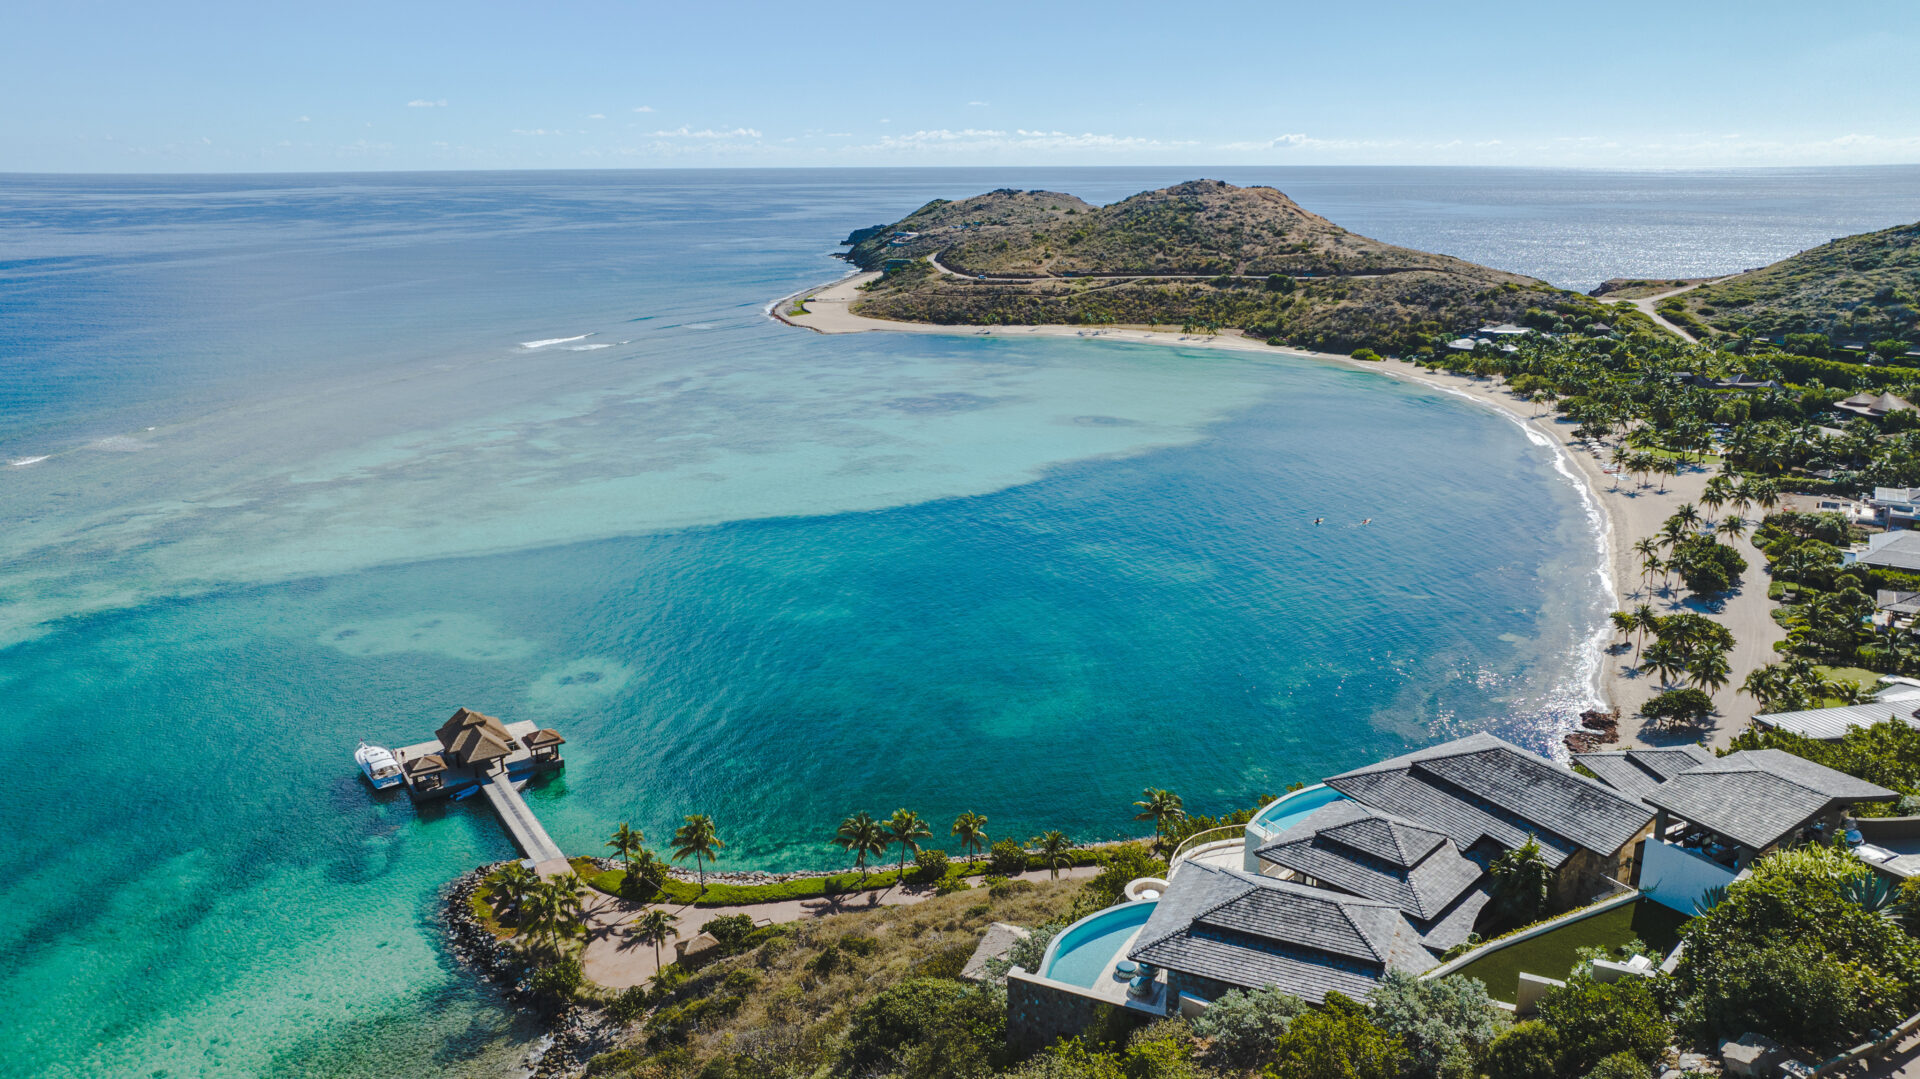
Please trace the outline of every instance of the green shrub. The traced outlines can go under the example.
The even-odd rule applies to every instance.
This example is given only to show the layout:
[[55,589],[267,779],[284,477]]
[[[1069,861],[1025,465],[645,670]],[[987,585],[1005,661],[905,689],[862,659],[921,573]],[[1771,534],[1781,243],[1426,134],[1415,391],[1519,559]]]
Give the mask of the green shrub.
[[1541,1021],[1529,1021],[1516,1024],[1494,1040],[1489,1047],[1485,1063],[1485,1074],[1503,1079],[1564,1079],[1564,1074],[1558,1070],[1559,1040],[1553,1029]]
[[1010,839],[1003,839],[991,845],[987,871],[994,876],[1009,877],[1023,873],[1028,868],[1028,855],[1024,847]]
[[1361,348],[1351,352],[1351,358],[1362,361],[1371,362],[1380,362],[1382,358],[1379,354],[1372,349],[1368,348]]
[[1371,1020],[1367,1009],[1336,993],[1329,993],[1320,1009],[1304,1012],[1293,1020],[1274,1046],[1275,1063],[1269,1073],[1277,1079],[1398,1079],[1409,1057],[1399,1039],[1379,1028]]
[[703,931],[711,935],[726,954],[732,954],[742,948],[754,929],[752,916],[743,913],[710,919],[703,925]]
[[[1005,1036],[1005,1003],[998,993],[942,978],[912,977],[883,989],[854,1010],[847,1033],[841,1074],[860,1074],[887,1067],[919,1052],[935,1059],[957,1055],[964,1057],[996,1053]],[[909,1066],[908,1073],[921,1070]]]
[[1577,977],[1566,985],[1549,989],[1539,1001],[1538,1018],[1555,1031],[1558,1040],[1560,1073],[1564,1075],[1583,1075],[1611,1055],[1625,1053],[1647,1066],[1652,1064],[1670,1043],[1672,1031],[1644,978],[1628,978],[1610,984]]
[[1642,717],[1656,721],[1669,720],[1686,723],[1700,723],[1713,713],[1715,707],[1711,697],[1704,691],[1692,686],[1661,693],[1644,704],[1639,712]]
[[914,883],[923,885],[935,883],[947,874],[949,863],[946,851],[935,848],[927,848],[916,853],[914,860],[914,868],[909,877]]
[[647,988],[643,985],[636,985],[623,990],[607,1007],[608,1014],[616,1023],[625,1024],[632,1022],[645,1012],[648,1006],[649,996]]
[[573,1000],[584,980],[583,970],[577,958],[567,957],[541,968],[535,972],[530,981],[530,988],[536,996],[550,1003],[564,1003]]
[[1192,1022],[1193,1033],[1212,1042],[1207,1055],[1210,1062],[1235,1072],[1258,1067],[1271,1060],[1278,1040],[1306,1007],[1303,1001],[1274,987],[1250,990],[1234,990],[1222,995]]
[[1586,1073],[1583,1079],[1648,1079],[1650,1068],[1631,1053],[1622,1052],[1611,1055],[1602,1060]]
[[1866,909],[1849,897],[1848,882],[1866,878],[1872,871],[1844,850],[1812,846],[1770,855],[1755,864],[1752,877],[1729,886],[1725,898],[1708,913],[1689,921],[1681,932],[1687,946],[1674,976],[1676,1015],[1683,1028],[1702,1041],[1761,1030],[1778,1040],[1825,1052],[1859,1042],[1872,1029],[1887,1029],[1920,1008],[1920,943],[1891,919]]
[[1373,1020],[1381,1029],[1400,1038],[1410,1057],[1406,1073],[1407,1079],[1473,1079],[1488,1046],[1509,1026],[1505,1014],[1494,1006],[1484,984],[1477,979],[1455,976],[1425,981],[1399,970],[1389,972],[1380,987],[1369,996]]

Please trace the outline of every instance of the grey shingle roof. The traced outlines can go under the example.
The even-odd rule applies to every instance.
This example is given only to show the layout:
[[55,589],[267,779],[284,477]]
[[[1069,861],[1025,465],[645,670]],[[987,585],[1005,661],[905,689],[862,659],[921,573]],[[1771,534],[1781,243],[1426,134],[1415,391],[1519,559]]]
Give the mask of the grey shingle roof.
[[1339,801],[1323,807],[1256,852],[1262,860],[1297,871],[1333,888],[1394,905],[1416,923],[1437,917],[1481,878],[1483,867],[1465,858],[1449,837],[1351,801]]
[[1895,798],[1894,792],[1780,750],[1764,749],[1737,752],[1678,774],[1646,795],[1646,802],[1755,849],[1766,849],[1786,838],[1808,820],[1835,807],[1859,801]]
[[1438,919],[1428,923],[1416,923],[1416,928],[1424,929],[1422,944],[1437,954],[1466,941],[1474,930],[1479,914],[1492,898],[1491,884],[1482,880],[1458,902]]
[[1842,738],[1850,727],[1866,727],[1896,718],[1914,726],[1914,700],[1898,702],[1875,703],[1758,715],[1754,717],[1755,723],[1819,740],[1836,740]]
[[1638,748],[1573,755],[1573,761],[1592,771],[1604,783],[1637,800],[1670,777],[1716,759],[1712,752],[1698,745],[1688,744],[1679,746],[1642,749]]
[[1523,844],[1529,832],[1538,835],[1548,862],[1557,867],[1579,847],[1608,855],[1620,849],[1644,828],[1652,816],[1646,807],[1617,791],[1491,735],[1478,733],[1326,779],[1326,784],[1355,800],[1443,831],[1464,849],[1486,836],[1510,848]]
[[1920,570],[1920,532],[1909,531],[1885,534],[1889,537],[1867,551],[1856,555],[1854,561],[1863,564],[1910,571]]
[[1437,962],[1422,944],[1420,935],[1395,908],[1386,904],[1189,861],[1181,866],[1129,953],[1129,958],[1245,987],[1272,985],[1316,1003],[1332,990],[1363,998],[1391,968],[1419,973]]

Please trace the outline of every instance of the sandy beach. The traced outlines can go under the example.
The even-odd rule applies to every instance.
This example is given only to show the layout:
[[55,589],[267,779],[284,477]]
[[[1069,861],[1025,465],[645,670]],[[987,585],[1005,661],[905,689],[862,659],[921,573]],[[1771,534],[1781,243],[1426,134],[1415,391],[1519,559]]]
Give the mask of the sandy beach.
[[[1698,502],[1713,467],[1690,467],[1677,477],[1642,488],[1630,477],[1605,472],[1607,447],[1589,445],[1572,438],[1573,424],[1560,419],[1551,409],[1519,399],[1506,390],[1504,381],[1430,371],[1400,359],[1366,363],[1343,356],[1275,346],[1234,333],[1186,334],[1141,327],[1011,326],[947,326],[872,319],[849,311],[861,285],[879,274],[858,273],[829,284],[783,297],[768,312],[788,324],[824,333],[893,332],[981,336],[1058,336],[1199,348],[1219,348],[1288,356],[1363,369],[1460,395],[1510,416],[1546,438],[1585,486],[1602,518],[1616,610],[1648,602],[1662,615],[1693,609],[1726,625],[1735,637],[1729,684],[1713,695],[1718,712],[1710,728],[1673,731],[1646,728],[1635,713],[1662,688],[1654,676],[1634,673],[1632,648],[1614,648],[1601,654],[1601,693],[1622,715],[1619,731],[1622,745],[1660,745],[1704,737],[1710,745],[1721,746],[1747,726],[1757,704],[1737,691],[1747,673],[1777,658],[1773,646],[1785,632],[1771,617],[1764,558],[1744,536],[1732,542],[1749,563],[1740,588],[1715,607],[1701,606],[1677,586],[1670,594],[1646,589],[1632,544],[1654,534],[1681,503]],[[805,313],[794,313],[796,301],[804,301]]]

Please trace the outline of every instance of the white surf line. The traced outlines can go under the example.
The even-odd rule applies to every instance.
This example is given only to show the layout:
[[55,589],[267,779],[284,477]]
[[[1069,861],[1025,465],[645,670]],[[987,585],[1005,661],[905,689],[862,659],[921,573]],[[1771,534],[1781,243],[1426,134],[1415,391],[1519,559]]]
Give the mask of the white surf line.
[[579,335],[559,338],[520,342],[520,347],[531,350],[553,345],[582,340],[596,335],[594,332]]

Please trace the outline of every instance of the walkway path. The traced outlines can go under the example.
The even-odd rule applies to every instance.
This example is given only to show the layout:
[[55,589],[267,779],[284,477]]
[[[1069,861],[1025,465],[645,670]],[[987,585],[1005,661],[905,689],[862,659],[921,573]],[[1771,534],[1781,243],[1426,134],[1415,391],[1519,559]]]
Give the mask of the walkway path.
[[482,785],[483,791],[516,845],[526,857],[535,863],[535,869],[542,877],[570,871],[566,858],[527,805],[503,770],[492,775]]
[[[655,951],[651,943],[642,943],[629,932],[629,926],[650,907],[592,890],[585,904],[587,941],[583,964],[588,979],[607,988],[621,989],[646,982],[656,973]],[[799,922],[845,913],[916,904],[932,897],[932,891],[895,889],[838,896],[725,907],[696,907],[690,904],[665,908],[677,917],[676,936],[660,945],[660,959],[672,962],[675,941],[691,940],[712,919],[745,913],[758,924]],[[1086,879],[1100,872],[1097,865],[1061,870],[1060,879]],[[1046,880],[1051,875],[1044,869],[1021,874],[1017,879]]]
[[1684,329],[1668,320],[1658,313],[1655,305],[1660,301],[1690,291],[1703,285],[1715,283],[1727,279],[1723,277],[1700,281],[1662,293],[1627,301],[1659,325],[1670,331],[1689,343],[1697,343],[1696,339]]

